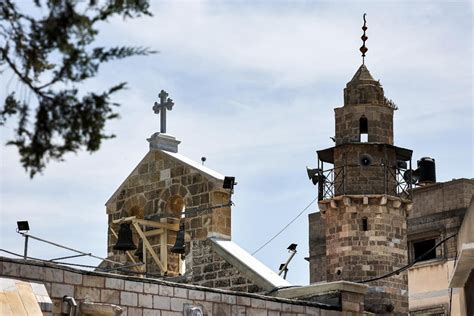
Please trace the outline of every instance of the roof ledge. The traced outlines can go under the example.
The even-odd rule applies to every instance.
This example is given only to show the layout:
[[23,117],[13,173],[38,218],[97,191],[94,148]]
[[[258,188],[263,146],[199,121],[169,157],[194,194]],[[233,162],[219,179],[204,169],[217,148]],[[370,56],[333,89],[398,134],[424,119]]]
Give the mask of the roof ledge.
[[346,281],[336,281],[334,282],[324,282],[316,283],[305,286],[288,288],[280,289],[276,291],[272,294],[274,296],[291,299],[301,298],[313,296],[323,295],[332,292],[348,292],[365,295],[368,290],[368,285]]

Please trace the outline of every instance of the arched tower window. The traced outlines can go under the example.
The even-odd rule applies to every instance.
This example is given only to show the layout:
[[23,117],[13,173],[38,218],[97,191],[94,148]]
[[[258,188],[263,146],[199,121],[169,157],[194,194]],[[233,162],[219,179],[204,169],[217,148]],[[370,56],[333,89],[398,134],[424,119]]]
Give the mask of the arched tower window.
[[359,121],[359,136],[360,142],[368,142],[368,122],[367,118],[363,115],[362,115]]

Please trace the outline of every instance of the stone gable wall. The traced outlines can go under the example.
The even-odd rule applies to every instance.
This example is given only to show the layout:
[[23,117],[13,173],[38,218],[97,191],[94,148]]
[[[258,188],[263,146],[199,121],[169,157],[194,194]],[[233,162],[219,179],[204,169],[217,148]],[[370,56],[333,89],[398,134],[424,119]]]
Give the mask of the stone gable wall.
[[[112,221],[123,217],[132,216],[157,221],[164,220],[169,223],[178,223],[180,219],[180,210],[173,209],[171,201],[177,196],[183,200],[187,212],[185,218],[186,242],[189,247],[189,240],[204,239],[215,233],[231,238],[231,211],[230,207],[215,208],[210,211],[187,211],[205,209],[207,207],[228,203],[230,199],[230,193],[222,188],[222,181],[213,178],[196,169],[157,150],[148,153],[118,190],[106,204],[107,209],[109,227],[113,227],[116,233],[119,229],[119,225],[113,225]],[[179,256],[170,252],[171,247],[175,244],[175,234],[171,232],[168,236],[168,275],[178,275]],[[108,256],[118,258],[122,261],[130,261],[128,257],[113,251],[117,239],[109,229],[108,236]],[[149,254],[147,257],[147,272],[159,275],[160,271]],[[159,236],[148,237],[151,244],[160,244]],[[138,235],[134,234],[135,243],[138,243]],[[156,247],[155,250],[159,256],[160,247]]]
[[188,303],[202,307],[205,316],[263,315],[274,316],[282,315],[289,316],[318,315],[324,316],[335,315],[342,315],[343,312],[323,309],[320,304],[301,301],[277,298],[266,296],[213,289],[167,282],[156,279],[144,279],[104,273],[83,271],[52,264],[33,261],[18,260],[0,257],[0,276],[43,283],[47,290],[53,302],[53,311],[44,315],[60,316],[63,295],[73,296],[79,304],[87,298],[90,302],[113,304],[120,306],[123,310],[123,316],[176,316],[183,315],[183,310]]

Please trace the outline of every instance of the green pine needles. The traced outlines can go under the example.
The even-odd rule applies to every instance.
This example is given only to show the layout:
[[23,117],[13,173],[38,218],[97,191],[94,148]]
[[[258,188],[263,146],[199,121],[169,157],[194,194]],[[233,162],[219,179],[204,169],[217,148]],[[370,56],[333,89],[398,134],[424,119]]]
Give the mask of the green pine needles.
[[21,163],[31,177],[44,170],[49,160],[63,160],[63,156],[67,153],[85,149],[91,153],[100,149],[101,141],[115,136],[104,133],[106,121],[118,117],[116,110],[118,104],[111,101],[112,94],[125,88],[126,82],[119,83],[103,92],[80,91],[79,87],[80,83],[96,75],[101,64],[114,60],[140,55],[156,53],[148,48],[138,47],[94,47],[94,41],[98,34],[97,25],[113,17],[136,18],[145,15],[151,16],[148,1],[140,0],[91,1],[68,0],[35,0],[34,5],[43,16],[33,17],[22,11],[13,0],[1,0],[0,5],[0,72],[3,82],[8,82],[6,72],[16,78],[22,88],[16,91],[9,91],[0,109],[0,125],[5,126],[8,120],[15,124],[14,138],[6,143],[16,146],[19,152]]

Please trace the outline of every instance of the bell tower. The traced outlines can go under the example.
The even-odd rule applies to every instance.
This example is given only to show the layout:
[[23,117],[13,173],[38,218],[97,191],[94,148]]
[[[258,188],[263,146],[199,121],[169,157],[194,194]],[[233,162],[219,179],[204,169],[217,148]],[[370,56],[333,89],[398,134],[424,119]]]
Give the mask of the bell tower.
[[397,108],[394,103],[386,98],[381,83],[373,78],[365,64],[364,59],[367,49],[365,45],[367,28],[364,14],[362,57],[364,61],[344,89],[344,106],[335,109],[335,146],[330,148],[318,151],[318,165],[317,174],[319,190],[319,211],[317,224],[310,216],[310,251],[311,273],[320,275],[311,277],[312,281],[334,281],[343,280],[368,284],[370,288],[365,300],[365,309],[376,314],[408,314],[408,281],[406,272],[395,273],[408,263],[406,224],[407,213],[411,206],[411,184],[402,177],[403,172],[411,166],[412,150],[394,146],[393,127],[393,114]]

